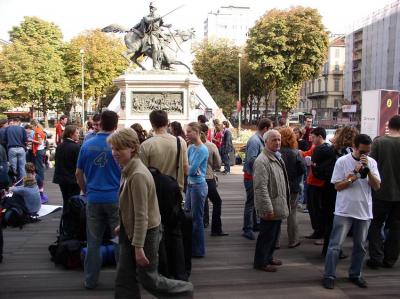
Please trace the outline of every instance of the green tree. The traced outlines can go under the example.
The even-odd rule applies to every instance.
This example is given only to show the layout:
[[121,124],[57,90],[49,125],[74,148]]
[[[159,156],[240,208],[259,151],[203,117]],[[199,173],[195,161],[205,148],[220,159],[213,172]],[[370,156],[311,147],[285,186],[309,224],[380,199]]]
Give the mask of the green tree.
[[96,100],[96,110],[100,110],[101,106],[101,100],[103,96],[108,94],[109,90],[113,88],[113,80],[119,75],[128,67],[128,63],[121,55],[125,48],[120,39],[107,35],[99,30],[91,30],[83,33],[72,39],[67,46],[64,58],[65,60],[67,76],[68,76],[74,96],[81,97],[81,61],[80,50],[84,49],[84,63],[85,99],[92,97]]
[[44,21],[35,17],[25,17],[20,26],[13,27],[10,33],[11,44],[4,47],[0,55],[0,81],[4,87],[0,92],[0,96],[7,100],[13,100],[20,104],[30,105],[42,112],[45,120],[45,126],[48,126],[47,114],[48,110],[54,109],[59,101],[68,93],[69,89],[68,81],[65,76],[64,65],[62,58],[63,45],[62,40],[62,34],[59,28],[52,23]]
[[247,47],[249,55],[249,63],[253,70],[260,74],[272,87],[276,88],[280,107],[287,111],[293,108],[297,102],[294,98],[295,93],[297,98],[297,94],[302,83],[318,75],[327,57],[328,43],[328,33],[323,26],[321,17],[316,9],[300,7],[295,7],[287,10],[279,10],[275,9],[268,12],[256,22],[255,26],[250,31]]
[[223,39],[219,39],[217,40],[205,41],[195,46],[195,58],[193,62],[193,67],[197,76],[202,79],[204,85],[216,102],[219,107],[223,109],[224,112],[228,117],[234,108],[235,109],[238,96],[238,57],[240,50],[239,48],[228,41]]

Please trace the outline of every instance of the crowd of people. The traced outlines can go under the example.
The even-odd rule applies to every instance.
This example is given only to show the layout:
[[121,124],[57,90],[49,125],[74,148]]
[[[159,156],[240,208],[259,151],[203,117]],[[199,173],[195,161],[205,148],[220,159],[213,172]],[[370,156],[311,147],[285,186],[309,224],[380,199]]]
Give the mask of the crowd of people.
[[333,138],[327,142],[325,129],[320,127],[311,128],[312,119],[307,119],[305,128],[288,128],[283,122],[277,129],[272,129],[271,120],[261,119],[258,125],[258,131],[247,142],[244,169],[244,184],[247,194],[244,211],[243,237],[251,240],[255,239],[254,231],[259,231],[254,258],[254,269],[275,273],[283,261],[274,258],[274,252],[279,246],[281,221],[287,218],[288,248],[294,248],[301,245],[295,213],[300,199],[306,204],[313,233],[305,238],[315,239],[315,245],[322,245],[321,255],[325,260],[325,269],[322,284],[326,289],[333,289],[336,276],[336,267],[339,259],[344,259],[348,256],[342,251],[342,246],[348,233],[353,239],[353,247],[349,272],[349,281],[364,289],[368,285],[361,273],[368,243],[369,258],[365,264],[372,269],[393,267],[399,257],[400,243],[399,227],[400,221],[399,200],[400,182],[394,171],[400,166],[400,115],[395,115],[388,123],[388,135],[376,137],[373,142],[368,135],[359,133],[356,128],[349,126],[337,129]]
[[[77,126],[68,124],[68,117],[62,116],[56,131],[57,144],[53,182],[59,184],[64,206],[72,196],[82,194],[86,196],[87,253],[84,262],[84,284],[87,289],[97,288],[101,267],[100,247],[107,228],[120,238],[115,293],[116,298],[140,298],[139,282],[148,291],[173,294],[193,291],[193,285],[188,281],[191,268],[183,258],[183,268],[166,274],[160,269],[159,246],[170,246],[172,236],[182,238],[182,227],[167,225],[162,216],[158,187],[151,171],[155,169],[176,182],[178,191],[185,199],[182,205],[184,217],[191,216],[191,258],[202,258],[206,257],[205,228],[209,223],[208,201],[212,202],[211,237],[227,236],[221,222],[222,201],[217,188],[218,172],[229,176],[234,148],[228,122],[215,119],[208,127],[206,116],[200,115],[197,122],[188,123],[184,130],[179,122],[169,122],[167,111],[155,110],[148,115],[153,130],[146,132],[138,122],[127,128],[117,130],[118,116],[113,110],[94,115],[89,124],[87,134],[82,136]],[[394,267],[400,252],[400,182],[396,172],[400,165],[400,116],[394,116],[388,123],[388,135],[379,137],[372,141],[370,137],[349,126],[338,129],[332,139],[327,142],[325,128],[312,127],[312,119],[307,119],[304,127],[289,127],[283,122],[275,129],[270,119],[260,119],[255,133],[246,144],[243,175],[246,198],[244,203],[242,237],[256,241],[253,268],[267,272],[276,272],[283,262],[275,257],[275,250],[280,247],[281,223],[287,218],[288,247],[293,249],[302,246],[296,212],[301,203],[306,205],[313,233],[305,238],[315,239],[315,245],[322,245],[321,255],[325,258],[325,270],[322,283],[327,290],[334,288],[337,261],[348,256],[341,248],[347,235],[353,236],[353,249],[349,274],[350,281],[362,288],[368,287],[362,275],[363,262],[367,252],[367,238],[369,251],[368,268]],[[6,155],[22,186],[16,187],[14,193],[30,188],[40,195],[43,190],[43,143],[45,136],[39,123],[34,120],[26,130],[16,120],[2,125],[0,132],[0,156]],[[183,249],[175,248],[176,261],[184,254]],[[32,158],[27,158],[27,144],[31,144]],[[38,205],[30,205],[36,211]]]

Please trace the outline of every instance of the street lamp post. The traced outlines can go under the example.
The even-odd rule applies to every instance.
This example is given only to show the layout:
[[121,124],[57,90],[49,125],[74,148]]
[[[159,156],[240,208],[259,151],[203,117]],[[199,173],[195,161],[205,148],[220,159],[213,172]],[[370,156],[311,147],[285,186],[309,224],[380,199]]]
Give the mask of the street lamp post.
[[80,49],[81,63],[81,85],[82,103],[82,126],[83,132],[85,129],[85,125],[84,127],[85,119],[85,110],[84,93],[84,49]]
[[238,77],[238,98],[239,96],[238,103],[238,132],[237,136],[240,137],[241,125],[241,61],[242,55],[240,52],[238,55],[239,62]]

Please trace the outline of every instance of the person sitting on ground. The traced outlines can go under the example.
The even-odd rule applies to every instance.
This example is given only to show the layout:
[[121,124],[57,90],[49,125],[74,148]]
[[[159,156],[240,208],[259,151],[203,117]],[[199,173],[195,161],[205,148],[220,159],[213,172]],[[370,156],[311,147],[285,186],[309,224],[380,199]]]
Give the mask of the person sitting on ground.
[[33,163],[28,162],[25,166],[26,175],[23,179],[23,186],[16,186],[9,189],[15,194],[22,196],[24,199],[25,205],[29,214],[36,214],[40,210],[41,206],[41,199],[38,185],[36,181],[35,167]]
[[107,140],[111,147],[113,157],[122,168],[121,185],[119,193],[120,211],[120,225],[115,229],[119,234],[120,251],[116,282],[115,298],[140,298],[140,291],[137,283],[136,276],[145,289],[151,292],[174,294],[193,291],[193,285],[189,282],[169,279],[159,274],[158,269],[158,256],[159,246],[162,234],[161,219],[154,180],[150,172],[138,157],[140,143],[136,132],[129,128],[124,128],[110,135]]

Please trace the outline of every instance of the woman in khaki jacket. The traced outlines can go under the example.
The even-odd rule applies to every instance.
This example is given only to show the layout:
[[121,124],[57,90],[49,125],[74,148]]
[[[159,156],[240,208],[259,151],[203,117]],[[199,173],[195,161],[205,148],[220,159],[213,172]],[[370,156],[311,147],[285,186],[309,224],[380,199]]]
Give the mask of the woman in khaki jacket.
[[120,209],[120,225],[116,230],[119,235],[120,252],[117,273],[115,292],[115,298],[140,298],[140,293],[136,278],[136,270],[139,281],[145,289],[151,292],[174,294],[193,291],[193,285],[189,282],[174,280],[161,276],[158,272],[158,252],[161,235],[161,220],[154,181],[152,175],[137,156],[140,144],[136,132],[128,127],[117,131],[108,137],[108,142],[111,146],[113,157],[122,168],[122,172],[119,197]]

